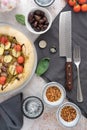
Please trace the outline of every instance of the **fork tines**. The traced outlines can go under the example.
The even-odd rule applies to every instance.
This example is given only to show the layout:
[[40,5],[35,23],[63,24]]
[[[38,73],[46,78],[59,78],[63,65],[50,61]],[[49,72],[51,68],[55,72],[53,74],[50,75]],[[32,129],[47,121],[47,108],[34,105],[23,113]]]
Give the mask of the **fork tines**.
[[80,47],[79,46],[75,46],[73,53],[73,57],[75,61],[76,60],[77,62],[77,60],[81,60],[80,56],[81,58],[80,53]]

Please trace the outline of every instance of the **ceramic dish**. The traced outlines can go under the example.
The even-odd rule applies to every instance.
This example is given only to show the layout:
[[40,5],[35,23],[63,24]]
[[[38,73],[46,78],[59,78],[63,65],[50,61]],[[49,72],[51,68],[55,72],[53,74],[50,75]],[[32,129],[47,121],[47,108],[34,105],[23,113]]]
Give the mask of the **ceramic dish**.
[[55,0],[34,0],[36,4],[42,7],[46,7],[52,5]]
[[[65,126],[66,127],[72,127],[76,126],[76,125],[79,121],[79,120],[81,117],[81,112],[78,106],[73,103],[69,102],[67,102],[63,104],[58,108],[57,114],[56,112],[56,116],[58,120],[59,122],[60,120],[61,125]],[[70,111],[69,113],[66,109],[65,111],[64,114],[64,118],[63,116],[63,113],[62,113],[64,110],[65,107],[67,110],[67,106],[68,106],[68,110],[70,110]],[[71,111],[70,109],[71,106]]]
[[31,97],[27,97],[23,102],[22,107],[23,114],[28,118],[31,119],[35,119],[41,116],[44,110],[44,105],[41,99],[37,97],[33,96],[29,96]]
[[[2,92],[0,93],[0,96],[7,95],[8,94],[16,93],[22,90],[21,89],[23,89],[28,84],[35,72],[36,66],[37,66],[37,53],[36,53],[36,49],[35,49],[34,44],[32,44],[32,42],[30,42],[30,45],[32,47],[32,50],[33,50],[34,61],[32,65],[32,70],[30,71],[30,73],[28,77],[26,77],[26,80],[20,83],[21,85],[19,85],[19,86],[12,90],[6,91],[6,92]],[[20,35],[24,35],[25,38],[30,41],[29,39],[27,39],[27,37],[23,33],[21,33],[22,32],[15,28],[13,25],[5,24],[4,23],[0,23],[0,26],[2,28],[2,27],[5,27],[9,29],[9,28],[12,28],[13,30],[17,30],[17,32],[19,32],[20,33]],[[10,85],[12,88],[13,84]],[[19,81],[20,82],[20,81]],[[21,83],[22,83],[22,84]]]
[[[44,87],[43,93],[42,96],[44,101],[48,106],[52,107],[56,107],[60,105],[64,100],[66,96],[66,92],[63,86],[60,84],[56,82],[49,82],[51,83],[47,83]],[[52,88],[53,86],[54,88]],[[53,90],[51,89],[55,89]],[[51,92],[53,91],[53,93]],[[52,96],[51,94],[52,93]]]
[[[50,13],[47,9],[39,7],[35,7],[30,9],[29,10],[26,15],[25,18],[26,26],[29,31],[35,34],[42,34],[48,31],[50,28],[52,24],[52,17]],[[41,31],[36,31],[32,25],[31,24],[33,24],[33,22],[30,24],[29,19],[29,14],[31,13],[33,13],[38,10],[41,11],[45,13],[45,17],[46,17],[49,24],[48,24],[46,29],[42,31],[40,30]],[[37,25],[38,27],[39,22],[37,21],[38,22]],[[41,23],[41,25],[42,25],[42,24]]]

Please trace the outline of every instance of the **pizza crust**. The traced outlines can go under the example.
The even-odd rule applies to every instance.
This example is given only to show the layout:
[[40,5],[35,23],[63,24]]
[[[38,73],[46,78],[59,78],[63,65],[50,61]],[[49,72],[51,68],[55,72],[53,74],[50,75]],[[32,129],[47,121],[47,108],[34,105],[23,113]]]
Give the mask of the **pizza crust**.
[[[7,25],[3,26],[0,26],[0,33],[3,34],[4,34],[16,37],[16,38],[19,43],[20,44],[24,44],[26,48],[25,54],[26,53],[25,55],[28,57],[26,61],[25,62],[24,69],[24,73],[19,75],[21,76],[19,77],[21,77],[19,81],[17,80],[14,81],[8,84],[8,86],[2,91],[0,88],[0,93],[2,93],[17,89],[18,87],[22,87],[20,86],[24,84],[22,83],[24,83],[29,79],[32,74],[33,68],[34,68],[35,60],[35,49],[31,42],[29,40],[24,34],[17,30]],[[0,87],[1,89],[1,84]]]

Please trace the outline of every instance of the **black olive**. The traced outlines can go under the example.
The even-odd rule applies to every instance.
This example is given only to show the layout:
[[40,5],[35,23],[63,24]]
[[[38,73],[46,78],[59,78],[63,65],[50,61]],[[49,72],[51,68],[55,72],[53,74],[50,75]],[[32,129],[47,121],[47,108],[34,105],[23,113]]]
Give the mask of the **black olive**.
[[44,24],[43,29],[46,30],[48,26],[46,24],[45,26]]
[[34,17],[33,19],[34,16],[34,13],[32,12],[30,12],[28,17],[28,21],[31,23],[35,22],[34,21]]
[[36,15],[34,15],[35,19],[36,20],[38,21],[42,18],[40,16]]
[[7,63],[3,63],[3,67],[4,65],[7,69],[8,65]]
[[47,18],[44,16],[43,18],[44,22],[47,22]]
[[43,24],[42,24],[37,25],[41,28],[42,26],[43,28]]
[[2,66],[1,69],[3,72],[7,72],[7,68],[4,66]]
[[45,16],[45,13],[42,11],[40,11],[40,16],[43,17]]
[[7,49],[7,51],[4,51],[4,55],[8,55],[10,53]]
[[48,27],[49,23],[48,20],[47,22],[46,20],[45,25],[47,25]]
[[41,15],[40,10],[37,10],[33,13],[36,15],[40,15],[40,13]]
[[40,27],[38,27],[33,29],[38,32],[40,31]]
[[43,18],[42,20],[41,18],[39,21],[40,24],[43,24],[44,22]]
[[33,25],[35,27],[37,27],[38,22],[36,20]]
[[40,10],[37,10],[33,12],[30,12],[28,16],[28,20],[31,25],[31,26],[34,30],[38,32],[46,30],[49,24],[48,21],[47,17],[46,17],[44,12]]

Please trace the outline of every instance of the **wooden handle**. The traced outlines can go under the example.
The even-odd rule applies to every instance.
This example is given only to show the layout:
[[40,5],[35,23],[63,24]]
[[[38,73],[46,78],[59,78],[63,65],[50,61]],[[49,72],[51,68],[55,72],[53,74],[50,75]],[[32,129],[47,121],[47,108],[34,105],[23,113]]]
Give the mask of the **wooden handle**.
[[66,62],[66,67],[65,65],[66,69],[66,89],[71,90],[72,88],[72,62]]

